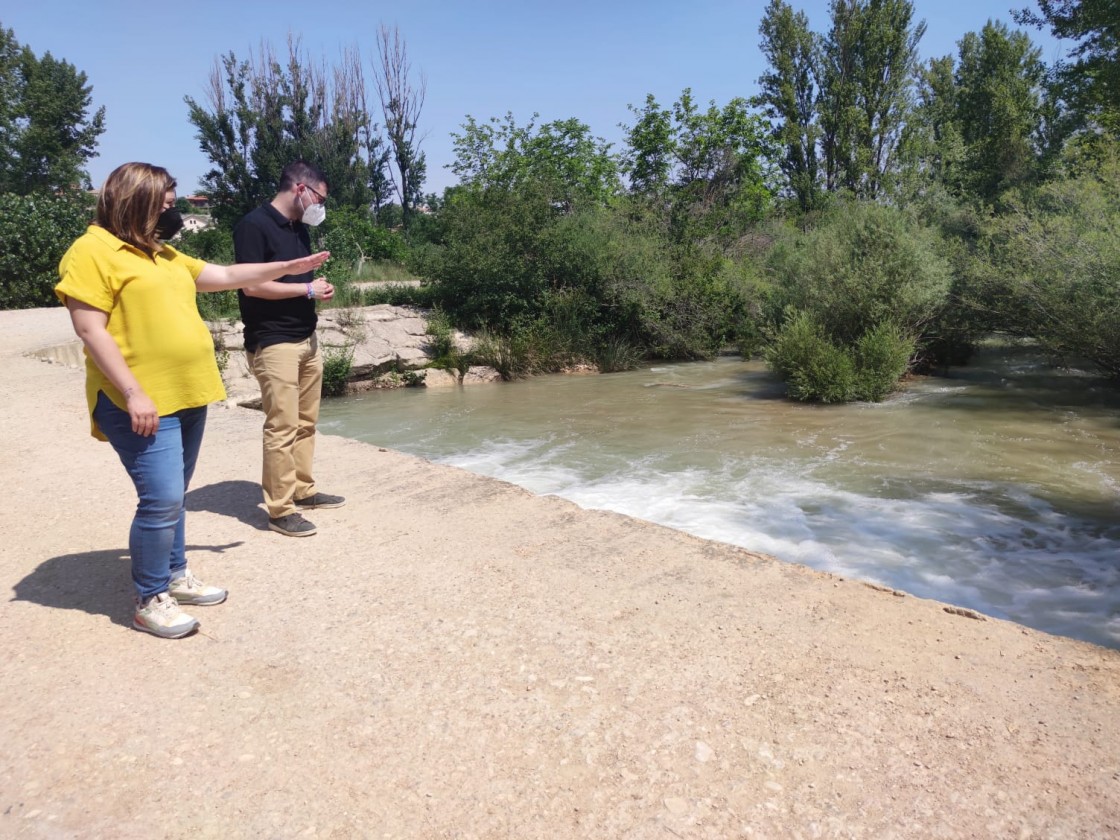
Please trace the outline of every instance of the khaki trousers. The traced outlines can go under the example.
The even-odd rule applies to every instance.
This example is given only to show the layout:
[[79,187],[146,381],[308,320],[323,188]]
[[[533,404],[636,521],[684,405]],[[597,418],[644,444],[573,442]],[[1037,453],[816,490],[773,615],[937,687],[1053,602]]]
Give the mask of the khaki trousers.
[[264,415],[262,485],[264,501],[270,518],[276,518],[297,512],[293,500],[306,498],[316,493],[312,470],[316,425],[320,408],[323,367],[317,339],[314,334],[305,341],[270,345],[247,355],[248,365],[260,385]]

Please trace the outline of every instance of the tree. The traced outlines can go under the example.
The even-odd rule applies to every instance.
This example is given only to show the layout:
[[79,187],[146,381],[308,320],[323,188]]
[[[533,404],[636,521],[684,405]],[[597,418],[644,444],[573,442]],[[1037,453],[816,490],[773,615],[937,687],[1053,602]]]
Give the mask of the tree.
[[918,106],[906,130],[905,156],[909,165],[918,169],[924,177],[938,181],[959,198],[991,204],[1007,189],[1029,182],[1040,174],[1043,163],[1060,149],[1067,133],[1060,103],[1047,96],[1046,73],[1038,51],[1024,32],[1012,32],[1002,23],[989,21],[980,33],[967,33],[958,43],[958,62],[950,56],[931,60],[919,73]]
[[38,58],[30,48],[17,44],[13,31],[0,28],[0,182],[0,191],[26,194],[87,186],[89,182],[85,164],[96,154],[97,140],[104,131],[104,106],[90,115],[92,91],[85,74],[64,60],[55,59],[49,52]]
[[989,21],[979,34],[967,33],[959,43],[959,63],[956,73],[956,121],[965,147],[964,178],[970,193],[989,202],[1007,188],[1031,179],[1036,171],[1041,113],[1041,90],[1045,74],[1039,51],[1024,32],[1009,32],[1005,24]]
[[1007,212],[991,220],[986,231],[986,272],[982,272],[968,303],[983,312],[989,313],[999,327],[1014,334],[1034,338],[1057,361],[1071,365],[1088,362],[1120,384],[1120,158],[1114,146],[1102,149],[1100,154],[1087,154],[1075,145],[1065,153],[1062,163],[1067,177],[1019,191],[1009,199]]
[[820,58],[820,94],[818,104],[826,187],[830,190],[846,189],[861,197],[877,198],[893,166],[900,137],[912,109],[912,92],[918,44],[925,31],[925,21],[915,23],[913,3],[908,0],[830,0],[831,29],[822,42]]
[[930,60],[927,66],[919,69],[917,76],[917,103],[912,118],[903,131],[899,147],[900,178],[909,184],[904,190],[911,195],[922,194],[931,184],[940,184],[955,196],[964,194],[963,178],[964,144],[959,118],[958,92],[954,60],[951,55]]
[[676,136],[678,210],[682,210],[695,221],[703,220],[695,232],[701,236],[720,231],[734,235],[746,225],[760,220],[769,204],[770,192],[765,182],[765,163],[771,157],[771,150],[765,138],[766,131],[761,119],[749,113],[749,105],[745,99],[736,97],[721,109],[712,100],[706,111],[699,111],[687,87],[673,107]]
[[643,109],[629,108],[639,119],[633,127],[624,127],[628,146],[622,157],[631,178],[631,194],[651,201],[652,210],[671,228],[673,239],[688,249],[712,236],[732,239],[763,216],[770,204],[769,163],[775,154],[762,119],[750,113],[747,101],[736,97],[720,109],[713,100],[702,111],[687,87],[670,110],[662,110],[650,95]]
[[17,125],[21,86],[20,79],[20,58],[23,51],[14,36],[14,32],[0,27],[0,178],[6,178],[5,174],[14,171],[15,163],[15,154],[13,146]]
[[1039,13],[1024,9],[1012,15],[1017,23],[1040,27],[1049,26],[1054,37],[1077,42],[1070,52],[1071,61],[1059,62],[1056,75],[1063,89],[1062,95],[1086,121],[1092,121],[1112,130],[1120,130],[1120,11],[1115,0],[1038,0]]
[[658,198],[663,194],[668,183],[676,152],[672,126],[672,112],[661,108],[652,94],[647,94],[644,107],[640,110],[632,105],[627,107],[638,118],[632,127],[623,126],[626,132],[627,151],[622,161],[622,171],[629,176],[630,188],[634,194]]
[[452,133],[455,156],[451,168],[463,185],[479,188],[518,191],[530,188],[535,192],[547,196],[561,210],[568,212],[577,205],[608,203],[620,190],[619,163],[604,140],[593,136],[588,126],[574,118],[555,121],[536,127],[536,113],[526,126],[518,126],[510,113],[502,121],[495,118],[482,125],[469,115],[461,134]]
[[379,63],[374,66],[374,79],[395,168],[393,184],[401,206],[404,228],[409,227],[415,206],[422,197],[422,190],[426,169],[426,158],[419,148],[421,140],[416,133],[426,94],[426,79],[422,73],[418,85],[414,87],[411,77],[411,64],[407,54],[407,46],[400,36],[399,30],[381,25],[378,34],[378,49]]
[[0,309],[15,309],[59,305],[53,290],[59,279],[58,264],[65,251],[83,233],[93,216],[92,198],[85,192],[71,192],[60,195],[40,193],[26,195],[0,194]]
[[772,140],[782,149],[780,168],[801,210],[809,211],[817,204],[819,193],[817,143],[820,132],[815,120],[816,110],[816,68],[814,38],[808,27],[808,19],[803,12],[795,13],[790,5],[782,0],[771,0],[760,25],[761,49],[771,68],[758,79],[761,90],[755,101],[773,122]]
[[311,64],[296,39],[289,38],[286,64],[280,64],[269,45],[262,46],[259,57],[240,62],[232,52],[217,60],[211,72],[206,106],[186,96],[190,122],[196,126],[199,144],[214,166],[203,176],[202,188],[210,197],[216,221],[227,226],[275,194],[284,165],[302,158],[320,167],[331,187],[332,202],[342,206],[368,208],[384,201],[384,155],[377,127],[369,116],[360,59],[354,52],[344,53],[341,62],[330,74],[324,66]]

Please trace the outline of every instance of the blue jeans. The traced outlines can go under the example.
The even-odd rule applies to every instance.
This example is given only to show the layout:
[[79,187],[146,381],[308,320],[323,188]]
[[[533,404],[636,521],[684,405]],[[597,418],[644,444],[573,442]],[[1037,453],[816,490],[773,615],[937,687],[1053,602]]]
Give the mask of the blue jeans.
[[158,431],[147,438],[132,431],[129,414],[114,405],[103,393],[99,393],[94,411],[94,419],[113,447],[135,485],[139,501],[130,531],[129,544],[133,580],[138,597],[143,600],[167,591],[170,581],[182,575],[187,564],[185,552],[185,494],[195,467],[205,427],[207,407],[185,409],[170,415],[160,417]]

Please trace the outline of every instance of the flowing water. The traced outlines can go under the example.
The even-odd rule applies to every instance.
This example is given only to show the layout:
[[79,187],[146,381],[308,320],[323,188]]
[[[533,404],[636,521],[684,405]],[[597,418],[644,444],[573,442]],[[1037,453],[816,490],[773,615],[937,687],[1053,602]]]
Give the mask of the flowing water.
[[826,406],[791,403],[761,363],[725,357],[708,362],[661,365],[605,376],[545,376],[517,383],[447,389],[379,391],[324,403],[321,429],[509,481],[541,494],[556,494],[587,508],[612,510],[841,575],[871,581],[1056,633],[1120,649],[1120,393],[1092,376],[1049,369],[1028,347],[991,347],[947,378],[921,378],[884,403]]

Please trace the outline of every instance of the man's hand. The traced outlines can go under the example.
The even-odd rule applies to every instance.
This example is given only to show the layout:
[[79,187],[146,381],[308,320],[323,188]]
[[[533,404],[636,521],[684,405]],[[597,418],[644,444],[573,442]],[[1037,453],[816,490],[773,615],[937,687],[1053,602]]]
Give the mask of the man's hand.
[[332,284],[328,282],[324,277],[318,277],[310,284],[314,293],[314,298],[318,300],[329,300],[333,297],[335,290]]

